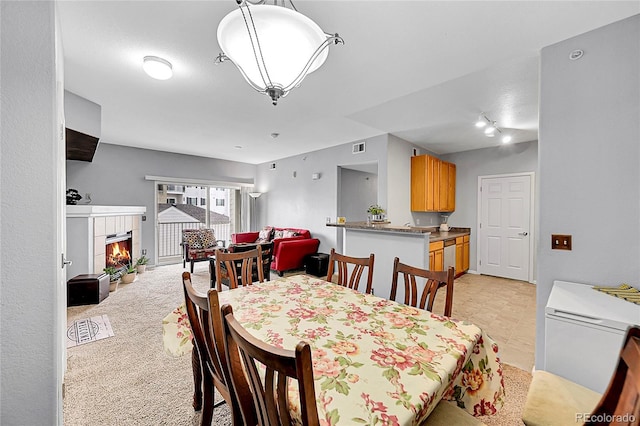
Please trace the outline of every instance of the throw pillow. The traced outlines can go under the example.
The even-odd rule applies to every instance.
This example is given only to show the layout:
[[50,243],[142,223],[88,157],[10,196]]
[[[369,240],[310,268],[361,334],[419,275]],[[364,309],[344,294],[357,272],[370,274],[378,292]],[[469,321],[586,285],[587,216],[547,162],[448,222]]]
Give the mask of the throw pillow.
[[183,239],[184,243],[188,244],[190,248],[195,249],[199,249],[203,248],[203,246],[200,237],[200,233],[197,231],[183,231]]
[[217,243],[215,235],[215,231],[212,229],[205,229],[201,231],[201,241],[204,249],[205,248],[209,248],[214,247],[218,244]]
[[276,239],[283,238],[283,235],[284,231],[282,230],[276,230],[275,229],[273,238]]
[[296,232],[291,230],[284,230],[283,233],[283,237],[281,238],[291,238],[295,236],[296,236]]
[[265,242],[269,242],[271,239],[273,228],[269,227],[266,227],[259,231],[259,236],[256,242],[261,243]]

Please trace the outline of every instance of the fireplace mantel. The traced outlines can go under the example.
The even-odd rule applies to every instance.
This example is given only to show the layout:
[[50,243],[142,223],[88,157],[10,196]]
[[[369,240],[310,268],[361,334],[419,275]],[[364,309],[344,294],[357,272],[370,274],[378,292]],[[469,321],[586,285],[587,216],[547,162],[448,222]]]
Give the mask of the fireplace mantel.
[[66,217],[91,217],[114,216],[143,215],[146,211],[146,206],[114,206],[92,205],[66,205]]
[[141,256],[141,223],[142,217],[146,212],[146,206],[113,206],[91,205],[66,205],[67,243],[67,258],[73,262],[67,269],[68,279],[80,274],[102,273],[105,263],[105,243],[107,236],[115,234],[132,232],[132,246],[131,255],[133,259]]

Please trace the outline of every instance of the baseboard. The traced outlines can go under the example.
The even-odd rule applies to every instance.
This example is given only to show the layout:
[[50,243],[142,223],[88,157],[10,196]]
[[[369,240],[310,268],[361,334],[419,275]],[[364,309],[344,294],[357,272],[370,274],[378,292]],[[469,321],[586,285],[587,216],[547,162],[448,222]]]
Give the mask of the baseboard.
[[467,273],[476,275],[480,275],[480,273],[475,270],[473,270],[469,269],[468,271],[467,269]]

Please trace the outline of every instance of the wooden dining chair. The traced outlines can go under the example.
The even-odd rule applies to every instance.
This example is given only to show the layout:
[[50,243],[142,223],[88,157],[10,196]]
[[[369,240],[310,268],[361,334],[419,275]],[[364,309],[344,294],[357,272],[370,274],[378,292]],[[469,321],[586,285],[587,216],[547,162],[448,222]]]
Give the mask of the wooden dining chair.
[[[231,382],[239,402],[245,423],[249,425],[271,426],[292,424],[290,403],[288,393],[288,384],[291,379],[296,379],[299,396],[300,419],[303,426],[319,426],[314,385],[313,369],[310,344],[300,341],[294,350],[286,350],[268,344],[254,337],[235,319],[230,305],[223,305],[222,311],[227,349],[226,353],[231,374]],[[249,397],[238,394],[243,389],[251,389]],[[263,366],[264,376],[259,370],[258,363]]]
[[[447,271],[434,271],[422,269],[401,263],[397,256],[394,260],[393,274],[390,300],[395,300],[397,292],[398,282],[398,277],[401,273],[404,278],[404,304],[432,311],[438,289],[442,287],[446,287],[446,295],[444,311],[444,316],[451,316],[453,301],[454,268],[450,267]],[[421,292],[416,277],[426,280]]]
[[[528,426],[559,426],[579,422],[589,426],[602,425],[640,425],[640,326],[630,326],[628,330],[620,353],[619,360],[605,393],[601,395],[564,378],[548,372],[539,370],[535,372],[527,396],[522,416],[523,423]],[[582,419],[577,418],[578,415],[584,415]]]
[[[350,288],[357,291],[359,286],[360,280],[365,268],[367,269],[367,281],[365,293],[372,294],[372,283],[374,263],[374,256],[373,252],[369,257],[360,258],[343,255],[338,253],[332,248],[330,254],[326,281],[333,282],[334,271],[337,273],[337,284]],[[351,269],[351,273],[349,275],[349,269]],[[336,265],[334,270],[334,264]]]
[[[264,282],[264,272],[262,260],[263,258],[261,247],[258,245],[256,249],[240,252],[236,252],[230,253],[217,250],[215,254],[215,263],[216,287],[218,291],[222,291],[222,280],[228,280],[229,289],[237,288],[240,285],[250,285],[254,282]],[[257,280],[253,280],[253,272],[257,272]]]
[[[194,349],[192,353],[192,366],[194,378],[194,406],[196,410],[202,409],[201,425],[211,426],[214,408],[226,402],[230,408],[233,425],[242,425],[242,417],[239,406],[228,385],[229,374],[224,372],[228,370],[224,353],[224,340],[222,319],[216,290],[210,290],[208,295],[202,294],[195,290],[191,283],[191,277],[189,272],[184,272],[182,276],[186,310],[193,336]],[[214,389],[218,390],[223,399],[214,405]]]

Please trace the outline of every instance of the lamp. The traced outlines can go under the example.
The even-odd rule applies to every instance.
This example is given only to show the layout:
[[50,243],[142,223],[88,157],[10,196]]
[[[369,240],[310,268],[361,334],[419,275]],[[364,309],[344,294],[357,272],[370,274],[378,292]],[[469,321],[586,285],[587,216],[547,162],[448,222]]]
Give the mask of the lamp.
[[332,44],[345,43],[338,34],[325,34],[314,21],[297,11],[291,0],[287,0],[292,9],[287,9],[285,1],[274,0],[274,5],[266,4],[266,0],[236,0],[239,7],[225,16],[218,26],[217,37],[222,51],[216,59],[216,64],[229,60],[235,65],[246,80],[256,91],[269,95],[275,107],[279,98],[284,97],[295,87],[299,86],[303,79],[322,65],[328,56],[328,46]]
[[260,192],[249,192],[248,194],[251,198],[255,199],[261,196],[263,194]]
[[475,124],[475,126],[479,128],[484,128],[484,134],[488,137],[494,137],[496,133],[501,134],[502,136],[502,142],[506,144],[512,141],[512,136],[505,133],[501,128],[497,126],[496,122],[490,119],[483,113],[479,117]]
[[154,56],[145,56],[143,59],[143,68],[146,73],[151,77],[155,79],[162,80],[166,80],[172,77],[172,64],[168,61],[162,58]]

